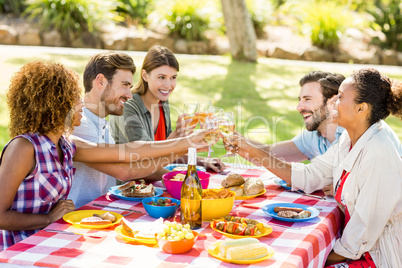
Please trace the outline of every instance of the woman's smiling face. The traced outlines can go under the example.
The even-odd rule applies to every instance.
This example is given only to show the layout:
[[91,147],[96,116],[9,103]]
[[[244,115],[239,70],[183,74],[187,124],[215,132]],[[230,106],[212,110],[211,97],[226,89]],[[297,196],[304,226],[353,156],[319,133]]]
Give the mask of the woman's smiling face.
[[148,89],[147,94],[152,94],[153,97],[161,101],[167,101],[170,95],[176,87],[177,75],[177,71],[175,68],[165,65],[155,69],[148,73],[144,70],[142,70],[142,74],[143,78],[148,84]]
[[338,123],[338,125],[345,128],[356,123],[356,104],[354,100],[356,96],[353,79],[349,77],[343,81],[339,89],[339,92],[337,96],[334,100],[335,102],[335,106],[332,114],[334,123]]

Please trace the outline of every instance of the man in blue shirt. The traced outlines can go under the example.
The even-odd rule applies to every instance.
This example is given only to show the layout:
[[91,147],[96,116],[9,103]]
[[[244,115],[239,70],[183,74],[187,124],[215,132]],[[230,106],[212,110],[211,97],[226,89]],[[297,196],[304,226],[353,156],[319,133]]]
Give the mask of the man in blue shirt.
[[264,145],[255,141],[249,141],[257,146],[269,152],[277,157],[289,162],[298,162],[311,159],[326,152],[331,145],[337,141],[344,129],[333,123],[331,114],[332,108],[332,98],[338,94],[338,90],[340,85],[345,78],[343,75],[334,73],[318,71],[314,71],[305,75],[299,82],[301,87],[298,98],[299,102],[297,106],[299,113],[303,116],[306,128],[302,133],[290,140],[280,142],[270,145]]
[[[298,162],[306,160],[310,160],[317,156],[324,154],[330,146],[337,142],[344,129],[336,124],[332,122],[332,116],[331,114],[333,106],[332,100],[338,93],[339,86],[345,78],[343,75],[334,73],[319,71],[314,71],[307,74],[300,79],[299,83],[301,87],[298,97],[299,101],[297,107],[298,112],[303,116],[306,128],[303,132],[295,137],[291,140],[284,141],[269,145],[265,145],[253,140],[247,140],[257,147],[287,162]],[[402,147],[398,137],[394,131],[382,120],[382,126],[387,132],[402,158]],[[332,185],[323,189],[326,195],[332,195]]]

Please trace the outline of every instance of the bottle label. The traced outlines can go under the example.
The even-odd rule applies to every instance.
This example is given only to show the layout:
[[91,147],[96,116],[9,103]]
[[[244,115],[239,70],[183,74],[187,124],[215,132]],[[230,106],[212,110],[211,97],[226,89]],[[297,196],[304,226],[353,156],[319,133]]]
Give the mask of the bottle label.
[[192,148],[192,147],[188,149],[188,165],[196,165],[197,156],[196,153],[196,148]]

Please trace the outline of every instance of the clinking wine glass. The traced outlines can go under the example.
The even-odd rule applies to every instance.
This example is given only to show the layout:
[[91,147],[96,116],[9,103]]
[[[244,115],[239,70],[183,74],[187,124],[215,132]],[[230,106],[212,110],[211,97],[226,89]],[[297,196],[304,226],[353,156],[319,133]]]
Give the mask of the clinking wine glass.
[[198,104],[198,110],[197,115],[199,123],[201,128],[205,128],[202,126],[205,124],[205,120],[207,116],[209,116],[213,114],[213,108],[211,100],[208,100],[204,101],[199,101]]
[[189,124],[191,126],[196,126],[199,120],[198,119],[197,113],[198,111],[198,103],[185,103],[183,108],[183,112],[188,115],[184,116],[184,120],[192,119]]
[[217,129],[218,127],[218,118],[214,115],[213,114],[211,115],[206,117],[204,122],[203,127],[204,130],[213,129],[215,128],[217,130],[205,136],[204,139],[208,144],[209,146],[208,154],[208,158],[212,157],[211,156],[211,152],[213,152],[212,148],[212,145],[216,143],[217,139],[219,139],[219,130]]
[[[219,115],[219,130],[222,135],[227,139],[229,139],[233,136],[235,129],[235,122],[233,112],[224,112]],[[230,150],[222,157],[228,157],[235,156],[235,154]]]

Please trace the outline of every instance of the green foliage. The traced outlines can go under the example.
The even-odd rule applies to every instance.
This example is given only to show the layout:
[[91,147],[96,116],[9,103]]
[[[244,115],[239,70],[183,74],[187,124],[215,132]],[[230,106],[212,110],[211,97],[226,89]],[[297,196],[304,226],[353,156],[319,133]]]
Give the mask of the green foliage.
[[25,13],[32,19],[37,19],[41,23],[43,30],[49,30],[54,29],[59,31],[67,41],[69,44],[73,38],[85,32],[93,33],[99,31],[97,24],[101,14],[94,1],[88,0],[30,0],[29,5]]
[[153,0],[117,0],[117,5],[114,10],[119,16],[117,19],[124,22],[129,25],[148,25],[148,16],[153,9],[154,8],[154,4]]
[[347,12],[343,7],[338,5],[334,2],[309,1],[309,3],[304,6],[300,22],[300,27],[303,33],[309,35],[313,44],[314,45],[323,49],[336,50],[339,43],[342,32],[346,29],[348,21]]
[[272,4],[275,10],[279,8],[286,3],[286,0],[270,0],[270,1]]
[[26,7],[25,0],[0,0],[0,14],[3,13],[10,13],[19,15],[20,14],[24,11],[25,7]]
[[377,39],[372,41],[384,48],[395,49],[393,50],[402,51],[402,25],[401,0],[392,0],[382,1],[376,0],[376,8],[375,6],[367,11],[373,16],[374,20],[372,28],[376,30],[380,30],[384,33],[385,37],[384,41]]
[[206,8],[202,4],[202,2],[194,0],[175,0],[171,8],[166,9],[169,10],[165,16],[165,23],[169,30],[169,35],[175,38],[181,38],[185,39],[189,41],[198,41],[205,40],[205,33],[209,28],[210,18]]

